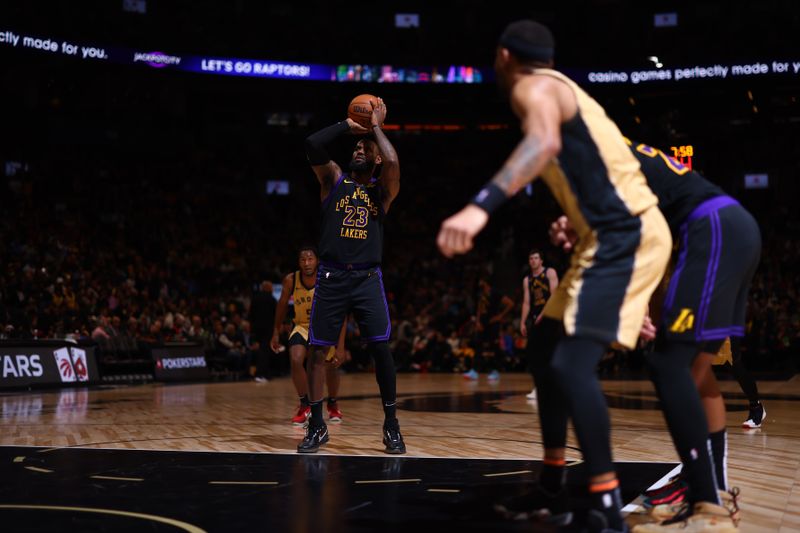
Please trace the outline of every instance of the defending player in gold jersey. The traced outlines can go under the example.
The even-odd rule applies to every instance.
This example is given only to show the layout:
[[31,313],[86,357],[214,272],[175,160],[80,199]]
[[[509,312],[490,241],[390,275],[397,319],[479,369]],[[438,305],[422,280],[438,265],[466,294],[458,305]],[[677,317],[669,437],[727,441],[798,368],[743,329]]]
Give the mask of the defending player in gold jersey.
[[[300,400],[300,405],[292,420],[293,425],[304,425],[311,414],[308,397],[308,381],[304,364],[308,351],[309,323],[319,261],[316,250],[311,247],[303,247],[299,252],[299,269],[287,275],[283,281],[283,290],[277,305],[273,335],[270,345],[273,351],[277,353],[281,348],[279,341],[280,328],[285,319],[288,307],[289,298],[292,297],[294,304],[294,313],[293,326],[288,341],[291,363],[291,377]],[[340,382],[338,367],[343,361],[346,321],[341,330],[339,341],[336,347],[331,346],[327,355],[326,376],[328,391],[327,409],[330,421],[336,423],[342,421],[342,414],[338,406],[337,398]]]

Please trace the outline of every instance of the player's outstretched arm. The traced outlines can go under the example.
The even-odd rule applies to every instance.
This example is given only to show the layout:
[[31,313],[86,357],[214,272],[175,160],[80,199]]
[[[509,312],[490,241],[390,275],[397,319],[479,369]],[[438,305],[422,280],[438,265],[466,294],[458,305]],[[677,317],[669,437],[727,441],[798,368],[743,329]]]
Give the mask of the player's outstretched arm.
[[562,111],[564,96],[562,92],[569,88],[558,86],[560,82],[541,76],[531,76],[516,83],[512,93],[512,108],[520,119],[524,136],[503,166],[463,210],[443,222],[437,241],[441,252],[447,257],[468,252],[472,247],[474,238],[488,222],[489,215],[523,187],[534,180],[544,169],[547,163],[559,153],[561,148],[560,126],[564,115]]
[[399,193],[400,187],[400,174],[399,159],[395,149],[382,130],[381,126],[384,122],[387,110],[385,103],[381,98],[377,98],[377,105],[373,103],[373,111],[371,117],[371,129],[373,133],[381,155],[382,170],[379,179],[384,190],[383,203],[384,212],[388,212],[392,202]]
[[349,118],[318,131],[306,138],[305,147],[308,160],[321,186],[321,199],[327,197],[333,185],[342,173],[341,168],[329,157],[326,146],[345,133],[361,134],[368,133],[367,129]]

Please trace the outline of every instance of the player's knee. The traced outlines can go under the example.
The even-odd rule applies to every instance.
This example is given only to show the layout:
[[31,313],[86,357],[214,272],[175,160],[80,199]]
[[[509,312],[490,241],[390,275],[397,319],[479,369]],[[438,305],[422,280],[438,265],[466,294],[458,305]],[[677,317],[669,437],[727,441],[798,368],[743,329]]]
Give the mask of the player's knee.
[[644,354],[644,357],[646,365],[649,370],[651,377],[655,382],[665,377],[669,373],[670,367],[670,363],[662,352],[651,351]]
[[292,350],[290,354],[291,362],[294,365],[303,365],[306,355],[303,351],[299,352]]
[[562,388],[569,389],[578,377],[576,373],[570,370],[570,366],[565,357],[554,357],[550,365],[550,371],[557,382]]
[[373,351],[389,351],[389,346],[388,341],[375,341],[368,344],[369,349]]
[[308,365],[317,365],[324,364],[325,358],[326,347],[314,346],[310,347],[308,355]]
[[580,390],[591,385],[591,381],[595,378],[596,366],[603,354],[605,347],[603,343],[594,340],[571,337],[561,340],[555,350],[550,366],[554,376],[563,390],[568,391]]
[[692,362],[697,350],[695,346],[687,343],[673,344],[665,344],[659,349],[645,354],[644,359],[654,381],[674,379],[679,374],[683,374],[692,370]]

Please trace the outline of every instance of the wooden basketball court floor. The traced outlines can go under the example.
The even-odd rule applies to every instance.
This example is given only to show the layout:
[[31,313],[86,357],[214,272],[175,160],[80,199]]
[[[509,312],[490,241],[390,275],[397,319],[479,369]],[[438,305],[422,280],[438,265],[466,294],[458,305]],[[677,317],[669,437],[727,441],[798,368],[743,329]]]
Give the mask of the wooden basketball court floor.
[[[398,374],[398,415],[409,452],[404,456],[385,456],[380,439],[382,414],[374,376],[367,374],[344,375],[339,397],[344,421],[330,426],[331,440],[317,456],[299,456],[294,450],[304,431],[289,424],[297,402],[290,380],[283,377],[262,385],[252,382],[124,386],[1,394],[0,445],[0,520],[4,531],[307,531],[385,531],[458,525],[461,531],[540,531],[535,524],[507,522],[489,512],[491,500],[520,490],[535,478],[542,450],[535,404],[526,400],[531,378],[524,374],[504,374],[498,383],[465,381],[459,374]],[[735,381],[722,381],[728,412],[730,484],[741,488],[742,532],[800,531],[800,375],[787,380],[759,382],[768,419],[760,430],[744,430],[740,426],[746,414],[746,403]],[[635,499],[639,492],[668,477],[678,462],[649,380],[602,381],[611,414],[614,457],[623,484],[630,525],[642,520]],[[581,486],[580,454],[571,431],[568,456],[570,486]]]

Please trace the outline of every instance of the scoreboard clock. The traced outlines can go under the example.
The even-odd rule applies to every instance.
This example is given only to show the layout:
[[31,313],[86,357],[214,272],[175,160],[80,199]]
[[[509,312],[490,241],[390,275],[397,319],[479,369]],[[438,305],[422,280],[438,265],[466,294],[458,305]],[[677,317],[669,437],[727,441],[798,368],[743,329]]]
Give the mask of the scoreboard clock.
[[677,146],[670,146],[671,153],[672,157],[691,170],[693,168],[692,164],[692,160],[695,154],[695,151],[693,145],[681,145]]

